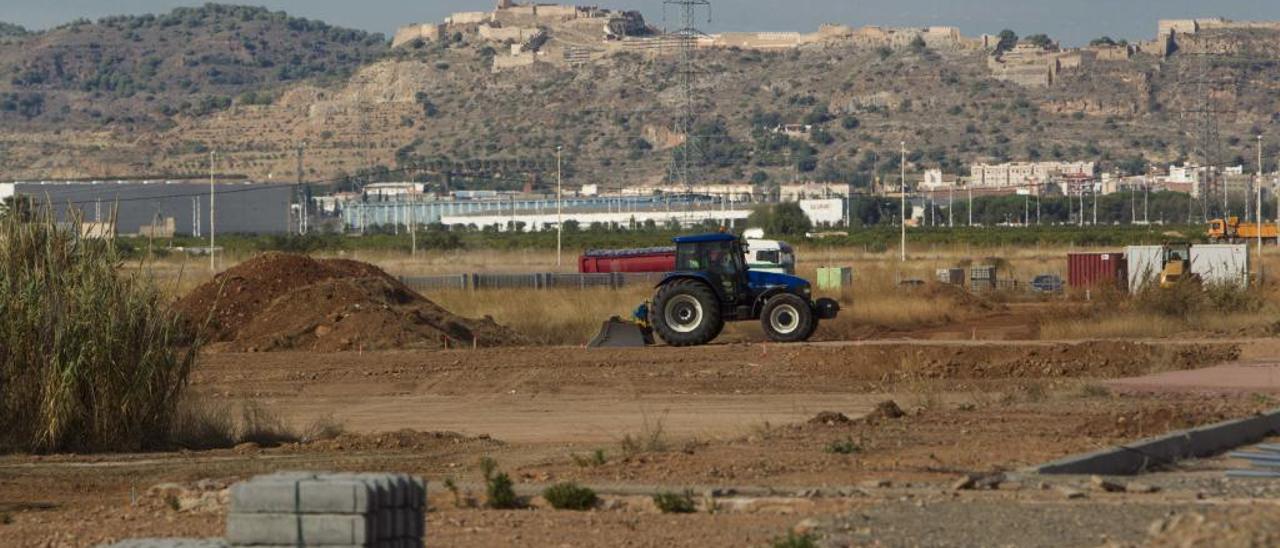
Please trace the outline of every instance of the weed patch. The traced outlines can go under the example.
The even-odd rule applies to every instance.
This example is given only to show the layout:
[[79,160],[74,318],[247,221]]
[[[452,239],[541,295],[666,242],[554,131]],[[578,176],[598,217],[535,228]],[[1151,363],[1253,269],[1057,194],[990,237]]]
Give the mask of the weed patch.
[[682,493],[665,492],[654,495],[653,499],[655,504],[662,513],[692,513],[696,511],[696,504],[691,491],[686,490]]
[[772,548],[816,548],[816,541],[810,534],[797,534],[793,532],[789,532],[785,537],[776,538],[772,543]]
[[591,489],[569,482],[551,486],[544,490],[542,495],[553,508],[563,510],[588,510],[594,507],[598,501],[596,493]]
[[520,506],[519,501],[514,492],[513,483],[509,476],[504,472],[497,472],[497,462],[489,457],[483,457],[480,462],[481,470],[486,487],[487,507],[494,509],[514,509]]
[[846,455],[854,454],[861,451],[861,447],[850,438],[845,438],[847,439],[833,441],[826,446],[826,452],[835,454]]
[[652,422],[645,416],[641,432],[635,435],[625,434],[619,445],[624,455],[631,456],[648,452],[665,452],[670,448],[665,431],[665,418],[660,418]]
[[587,456],[575,454],[571,454],[571,457],[575,464],[580,467],[595,467],[602,466],[607,463],[607,459],[603,449],[597,449]]
[[273,447],[288,443],[298,443],[303,437],[286,426],[281,418],[256,402],[250,401],[244,404],[242,411],[242,419],[239,438],[241,443],[251,442],[263,447]]

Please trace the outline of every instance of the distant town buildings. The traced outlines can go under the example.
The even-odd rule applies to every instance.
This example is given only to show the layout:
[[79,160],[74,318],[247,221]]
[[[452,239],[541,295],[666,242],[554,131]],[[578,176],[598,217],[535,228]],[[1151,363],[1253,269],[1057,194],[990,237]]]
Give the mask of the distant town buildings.
[[1019,162],[996,164],[976,163],[971,165],[969,184],[975,189],[1002,190],[1022,190],[1028,193],[1036,194],[1041,193],[1041,188],[1056,179],[1093,179],[1096,175],[1096,164],[1092,162],[1069,162],[1049,161],[1047,162]]

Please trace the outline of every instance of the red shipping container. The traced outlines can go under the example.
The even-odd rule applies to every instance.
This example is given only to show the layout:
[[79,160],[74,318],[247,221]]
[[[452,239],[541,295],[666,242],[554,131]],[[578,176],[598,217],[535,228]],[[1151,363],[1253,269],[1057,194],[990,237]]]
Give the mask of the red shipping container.
[[1127,267],[1125,258],[1123,253],[1068,253],[1068,285],[1073,288],[1092,288],[1111,287],[1123,289],[1127,283]]
[[590,251],[579,257],[579,273],[633,273],[670,272],[675,270],[675,263],[676,259],[674,247],[659,248],[611,250],[596,250]]

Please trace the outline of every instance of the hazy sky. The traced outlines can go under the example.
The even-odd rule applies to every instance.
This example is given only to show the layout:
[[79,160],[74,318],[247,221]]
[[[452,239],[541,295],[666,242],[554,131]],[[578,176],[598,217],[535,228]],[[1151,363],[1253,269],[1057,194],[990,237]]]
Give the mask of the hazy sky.
[[[958,25],[967,36],[995,32],[1010,27],[1022,35],[1044,32],[1068,45],[1079,45],[1103,34],[1133,40],[1153,38],[1157,18],[1209,17],[1218,16],[1239,20],[1280,20],[1280,0],[1013,0],[712,0],[711,22],[701,24],[706,31],[745,30],[807,31],[825,22],[911,26]],[[330,23],[390,34],[397,25],[412,21],[439,21],[452,11],[491,10],[493,0],[264,0],[250,1],[221,0],[226,3],[243,3],[285,10],[294,15],[325,20]],[[0,0],[0,20],[17,23],[37,30],[82,17],[95,18],[107,15],[163,12],[180,5],[202,5],[203,1],[143,0]],[[652,24],[663,26],[663,0],[580,0],[575,3],[640,9]]]

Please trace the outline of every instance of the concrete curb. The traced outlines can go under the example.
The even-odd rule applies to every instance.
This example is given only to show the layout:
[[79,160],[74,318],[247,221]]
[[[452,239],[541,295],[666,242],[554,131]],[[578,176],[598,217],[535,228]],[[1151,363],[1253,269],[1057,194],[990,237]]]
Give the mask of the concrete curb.
[[1176,432],[1086,454],[1070,456],[1035,467],[1028,472],[1043,474],[1137,475],[1151,468],[1170,464],[1182,459],[1207,457],[1244,445],[1257,442],[1273,434],[1280,433],[1280,407],[1259,415]]

